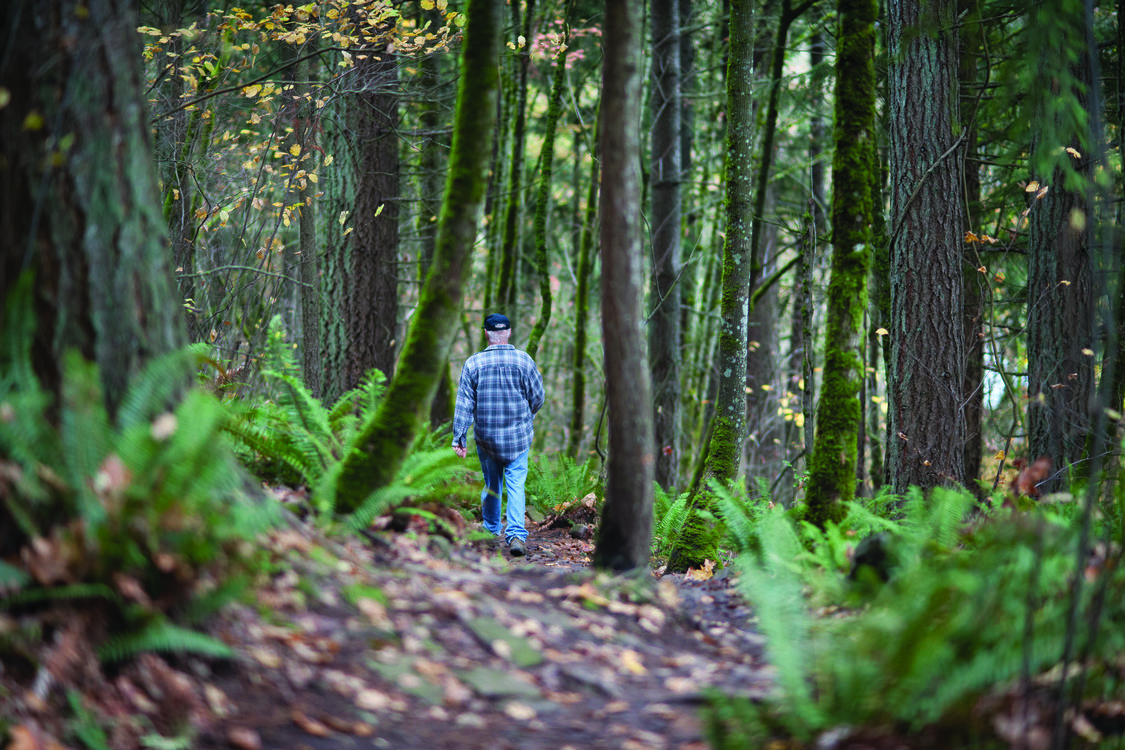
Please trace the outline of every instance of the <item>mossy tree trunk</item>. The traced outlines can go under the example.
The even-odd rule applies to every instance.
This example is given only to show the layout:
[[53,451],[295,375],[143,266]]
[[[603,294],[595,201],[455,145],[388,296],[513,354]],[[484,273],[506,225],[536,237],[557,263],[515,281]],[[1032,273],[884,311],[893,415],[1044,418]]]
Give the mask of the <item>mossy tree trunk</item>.
[[458,328],[462,298],[484,198],[490,152],[480,144],[491,143],[495,125],[500,41],[499,0],[468,0],[462,54],[462,63],[449,168],[445,187],[433,263],[420,294],[417,310],[413,316],[396,373],[380,406],[372,420],[362,428],[362,451],[349,456],[342,464],[336,488],[335,507],[342,512],[354,510],[371,492],[392,482],[415,436],[425,421],[447,359],[449,347]]
[[877,0],[841,0],[838,6],[839,22],[836,70],[832,211],[833,242],[825,321],[825,353],[822,392],[818,409],[806,496],[807,520],[821,527],[843,516],[842,503],[854,498],[856,486],[857,439],[862,411],[859,394],[865,376],[860,346],[867,296],[867,277],[870,260],[870,227],[873,213],[872,186],[877,174],[875,155],[875,49],[878,6]]
[[531,36],[536,0],[526,0],[521,28],[520,21],[519,0],[512,0],[511,7],[514,34],[518,34],[524,41],[516,50],[518,69],[514,102],[514,123],[511,138],[511,155],[508,163],[509,175],[506,187],[507,199],[504,209],[504,219],[497,291],[493,299],[493,306],[506,311],[509,316],[515,316],[518,297],[518,286],[517,279],[520,256],[520,217],[522,210],[522,180],[527,124],[528,78],[531,61]]
[[533,359],[537,356],[539,344],[551,319],[552,297],[547,241],[547,228],[550,203],[556,133],[562,110],[562,98],[566,76],[568,34],[564,33],[561,45],[555,59],[555,67],[546,118],[544,124],[544,137],[541,153],[534,225],[535,260],[541,300],[539,314],[532,329],[526,351]]
[[651,59],[651,107],[652,127],[650,164],[652,268],[650,302],[653,308],[648,323],[649,349],[653,388],[653,427],[656,451],[655,480],[666,490],[673,491],[678,483],[681,439],[680,415],[682,355],[681,304],[681,154],[680,41],[678,0],[653,0],[650,13],[652,54]]
[[911,485],[925,488],[963,482],[965,425],[962,389],[964,361],[962,272],[964,212],[958,90],[958,54],[955,22],[956,0],[893,0],[888,11],[890,97],[891,253],[891,370],[888,374],[891,432],[887,458],[894,492],[903,494]]
[[643,334],[639,162],[640,67],[637,60],[639,5],[631,0],[606,0],[603,39],[602,139],[601,237],[603,273],[601,293],[609,430],[606,496],[593,560],[597,568],[624,571],[648,565],[653,517],[652,502],[654,475],[651,388],[645,341]]
[[714,500],[704,483],[708,478],[730,487],[738,475],[745,432],[749,283],[752,263],[751,220],[753,167],[752,135],[753,131],[752,97],[753,67],[752,3],[748,0],[732,0],[730,18],[730,47],[726,76],[727,90],[726,189],[724,218],[725,232],[720,310],[721,314],[717,359],[719,386],[700,486],[693,489],[692,508],[669,562],[669,569],[680,571],[718,559],[718,531],[707,516],[713,509]]
[[591,154],[589,179],[587,188],[585,214],[582,222],[577,272],[577,283],[575,301],[575,326],[572,386],[572,408],[569,431],[567,455],[573,459],[577,459],[582,444],[586,398],[586,349],[588,345],[590,282],[595,261],[595,239],[599,175],[599,161],[597,157],[597,143],[600,139],[600,107],[598,121],[595,127],[595,151]]
[[0,57],[9,73],[2,84],[11,97],[0,118],[0,308],[25,269],[36,273],[34,306],[37,328],[31,358],[44,387],[58,392],[64,352],[75,350],[98,365],[107,407],[113,415],[132,375],[149,360],[186,344],[183,315],[167,251],[167,224],[163,218],[138,65],[135,8],[129,0],[47,0],[40,2],[8,2],[0,10]]
[[[420,129],[418,194],[419,202],[416,223],[419,240],[418,265],[418,282],[423,283],[431,265],[436,245],[437,220],[440,208],[445,159],[449,147],[448,138],[440,134],[442,104],[449,104],[440,95],[440,80],[442,61],[447,55],[432,53],[424,56],[418,63],[419,74],[420,104],[419,125]],[[435,426],[452,422],[455,404],[455,391],[451,384],[452,372],[448,361],[431,405],[430,422]],[[435,8],[427,10],[419,9],[421,24],[428,22],[435,27],[441,24],[441,13]]]

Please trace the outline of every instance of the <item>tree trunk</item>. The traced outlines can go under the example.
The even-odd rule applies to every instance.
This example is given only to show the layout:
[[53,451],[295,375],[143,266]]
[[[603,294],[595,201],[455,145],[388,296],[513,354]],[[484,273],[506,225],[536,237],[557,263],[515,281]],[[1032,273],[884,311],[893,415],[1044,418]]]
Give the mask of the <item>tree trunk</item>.
[[[535,0],[526,0],[522,31],[518,31],[525,43],[517,49],[518,69],[515,97],[515,121],[512,136],[511,159],[509,163],[508,198],[504,211],[504,220],[498,286],[493,304],[499,309],[505,309],[511,317],[516,315],[515,306],[518,300],[518,287],[517,278],[520,252],[519,241],[519,220],[521,213],[522,189],[522,174],[524,167],[524,150],[526,139],[528,76],[531,59],[530,55],[531,31],[534,12]],[[515,33],[519,28],[519,0],[511,0]]]
[[561,47],[556,56],[554,74],[544,129],[545,133],[541,152],[534,231],[535,257],[541,300],[540,311],[530,335],[526,351],[534,360],[538,352],[538,346],[550,321],[552,309],[552,297],[547,242],[547,230],[557,126],[562,112],[562,96],[564,87],[569,36],[564,33]]
[[397,371],[380,406],[371,422],[362,428],[363,452],[350,455],[342,464],[333,505],[342,512],[354,511],[373,490],[391,483],[419,429],[425,421],[457,328],[464,285],[469,271],[485,192],[490,152],[480,144],[491,143],[495,123],[500,41],[499,0],[469,0],[462,52],[462,64],[449,169],[444,195],[434,258],[406,338]]
[[640,327],[643,319],[639,196],[639,140],[637,130],[639,119],[640,71],[635,52],[638,48],[638,5],[632,0],[606,0],[604,28],[604,71],[602,99],[602,156],[601,243],[603,256],[602,305],[609,426],[609,447],[605,500],[594,557],[596,568],[625,571],[648,565],[651,540],[653,475],[654,471],[651,392],[645,343]]
[[[167,224],[163,219],[137,60],[136,17],[133,4],[124,0],[54,0],[4,3],[0,58],[8,71],[21,71],[4,79],[11,97],[0,118],[0,259],[0,311],[10,290],[26,269],[35,272],[36,333],[31,356],[43,387],[58,392],[64,352],[75,350],[98,365],[107,407],[114,414],[131,376],[150,359],[186,344],[183,318],[166,250]],[[68,144],[65,159],[54,159],[63,143]]]
[[[962,317],[964,330],[965,362],[962,390],[965,401],[964,483],[980,499],[985,495],[978,483],[983,452],[982,422],[984,403],[984,331],[983,322],[987,277],[978,271],[984,264],[977,251],[980,245],[966,242],[964,246],[963,272],[964,276],[964,309]],[[976,120],[977,110],[976,102],[980,84],[977,71],[981,45],[982,21],[978,6],[968,0],[959,0],[959,14],[966,19],[961,26],[961,52],[959,61],[961,88],[969,95],[962,98],[961,127],[965,135],[964,187],[966,211],[965,233],[983,234],[982,219],[980,161]]]
[[[572,382],[572,406],[567,453],[573,460],[578,458],[583,436],[586,395],[586,352],[588,336],[587,329],[589,322],[589,291],[590,279],[595,260],[595,223],[597,219],[597,208],[599,169],[599,162],[596,149],[590,159],[590,171],[586,202],[585,216],[582,224],[577,272],[577,288],[575,298],[575,322],[574,355]],[[595,141],[600,143],[600,107],[598,121],[595,125]]]
[[352,135],[358,142],[360,159],[354,166],[357,170],[356,193],[352,219],[355,230],[351,236],[346,307],[344,311],[348,334],[344,389],[354,387],[371,368],[377,368],[390,378],[394,371],[398,309],[398,282],[399,146],[396,130],[398,123],[397,67],[393,56],[385,53],[380,61],[373,52],[368,58],[357,63],[358,91],[347,101]]
[[959,124],[955,0],[892,0],[888,11],[890,47],[891,215],[894,219],[891,240],[891,306],[890,337],[892,368],[887,380],[892,424],[888,460],[894,492],[903,493],[911,486],[927,488],[964,481],[965,415],[962,404],[962,375],[965,361],[961,317],[963,313],[962,242],[963,220],[961,142],[954,133]]
[[[730,27],[730,50],[727,69],[727,121],[726,194],[721,303],[721,322],[717,360],[720,376],[718,393],[702,478],[714,480],[724,486],[731,486],[737,477],[745,432],[749,279],[751,264],[751,240],[750,213],[753,169],[752,136],[753,128],[752,105],[752,3],[748,0],[734,0],[731,4]],[[692,510],[669,561],[669,569],[680,571],[718,559],[718,532],[708,515],[713,511],[714,499],[703,482],[693,491]]]
[[838,8],[839,26],[836,75],[832,210],[833,244],[825,323],[825,355],[822,394],[816,417],[816,428],[806,498],[808,509],[806,519],[820,527],[844,517],[843,503],[854,499],[856,483],[857,439],[861,415],[860,390],[865,376],[860,346],[866,304],[873,206],[872,187],[876,177],[875,140],[875,27],[879,4],[874,0],[841,0]]
[[655,480],[666,490],[672,491],[677,486],[680,445],[681,355],[681,288],[679,282],[681,267],[681,161],[680,42],[678,0],[654,0],[651,7],[652,81],[651,111],[652,115],[651,162],[652,204],[651,212],[653,261],[650,298],[653,308],[648,325],[649,343],[653,388],[653,420],[656,455]]
[[[1091,254],[1091,230],[1095,217],[1091,191],[1092,142],[1085,132],[1067,132],[1071,111],[1059,111],[1057,102],[1041,100],[1042,110],[1038,114],[1048,138],[1038,134],[1032,147],[1033,175],[1041,186],[1029,205],[1028,283],[1028,399],[1029,462],[1045,456],[1053,461],[1053,474],[1038,487],[1041,494],[1066,486],[1068,467],[1084,458],[1087,437],[1092,427],[1090,408],[1094,389],[1093,280]],[[1089,108],[1088,87],[1093,84],[1085,53],[1071,70],[1075,83],[1070,93],[1073,107]],[[1078,49],[1085,32],[1081,23],[1061,24],[1072,48]],[[1075,154],[1073,170],[1056,162],[1049,168],[1062,142]],[[1051,91],[1062,98],[1069,92]]]

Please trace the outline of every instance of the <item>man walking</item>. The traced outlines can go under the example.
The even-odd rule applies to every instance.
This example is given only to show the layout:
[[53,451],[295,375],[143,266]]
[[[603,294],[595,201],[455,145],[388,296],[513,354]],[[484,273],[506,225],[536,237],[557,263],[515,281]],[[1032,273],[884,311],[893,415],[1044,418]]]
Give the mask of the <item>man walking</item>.
[[461,372],[454,415],[452,445],[458,456],[466,457],[467,431],[472,424],[485,485],[482,495],[483,528],[497,536],[501,534],[501,500],[506,488],[507,504],[505,539],[512,557],[526,555],[525,500],[525,482],[528,470],[528,457],[533,435],[533,418],[544,403],[543,381],[534,361],[529,355],[509,344],[511,325],[508,318],[500,314],[489,314],[483,326],[490,345],[467,360]]

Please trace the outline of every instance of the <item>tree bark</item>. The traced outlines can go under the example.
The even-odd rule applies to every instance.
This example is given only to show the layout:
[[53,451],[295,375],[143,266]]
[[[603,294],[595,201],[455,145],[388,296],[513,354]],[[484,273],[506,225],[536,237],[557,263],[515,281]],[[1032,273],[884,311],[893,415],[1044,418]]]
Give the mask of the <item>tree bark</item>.
[[965,415],[962,400],[962,376],[965,360],[961,317],[963,313],[962,242],[963,219],[961,141],[954,130],[959,127],[957,37],[954,24],[955,0],[892,0],[888,11],[890,47],[891,216],[895,218],[891,236],[891,308],[890,336],[892,367],[888,377],[891,431],[888,459],[894,492],[903,494],[911,485],[925,488],[964,482]]
[[166,250],[167,225],[162,216],[147,115],[141,94],[134,5],[126,0],[52,0],[41,2],[12,1],[3,5],[0,56],[9,72],[3,83],[12,96],[0,119],[0,308],[24,271],[35,272],[36,335],[32,347],[33,364],[44,388],[59,391],[63,354],[73,349],[98,365],[107,407],[112,416],[131,376],[150,359],[185,345],[184,321]]
[[867,277],[871,254],[872,187],[877,174],[875,155],[875,23],[879,12],[876,0],[841,0],[838,8],[839,22],[835,101],[835,145],[832,204],[833,245],[825,324],[825,355],[822,394],[816,417],[816,427],[806,497],[808,508],[806,519],[820,527],[844,517],[843,504],[855,496],[858,430],[862,411],[859,394],[865,376],[860,344],[867,298]]
[[654,0],[651,7],[652,93],[651,183],[652,187],[651,230],[653,259],[650,298],[653,309],[648,323],[649,345],[653,387],[653,424],[656,453],[655,480],[666,490],[673,491],[677,484],[681,435],[680,418],[681,382],[681,288],[679,282],[681,267],[681,156],[680,41],[678,0]]
[[[1092,140],[1083,129],[1073,126],[1071,110],[1060,107],[1056,95],[1074,107],[1089,109],[1091,77],[1087,56],[1083,53],[1070,71],[1074,79],[1069,91],[1061,90],[1057,76],[1050,76],[1049,98],[1041,98],[1038,115],[1041,125],[1032,147],[1032,177],[1040,186],[1029,207],[1027,352],[1028,356],[1028,462],[1046,456],[1052,460],[1053,474],[1038,487],[1041,494],[1067,486],[1067,468],[1084,458],[1087,440],[1092,426],[1091,404],[1094,391],[1094,319],[1091,229],[1096,220],[1092,198]],[[1084,24],[1060,21],[1061,31],[1072,50],[1084,48]],[[1075,155],[1071,165],[1058,163],[1060,141]]]
[[490,152],[480,144],[491,143],[495,126],[500,36],[499,0],[469,0],[462,52],[462,74],[459,87],[449,171],[445,188],[434,258],[406,338],[397,371],[372,421],[361,429],[363,452],[350,455],[343,461],[332,501],[338,511],[349,512],[357,508],[371,492],[390,483],[404,460],[415,435],[425,421],[457,329],[464,286],[469,270],[485,192]]
[[704,483],[709,478],[724,486],[731,486],[738,475],[745,432],[749,286],[751,267],[751,217],[753,166],[752,140],[753,127],[752,106],[753,74],[752,3],[748,0],[732,0],[730,16],[730,50],[727,69],[728,130],[726,144],[726,184],[720,328],[717,361],[720,376],[716,404],[700,486],[693,488],[692,509],[668,562],[671,570],[686,570],[718,559],[718,532],[707,516],[713,509],[714,499]]
[[640,70],[636,58],[638,5],[632,0],[606,0],[603,47],[605,56],[602,101],[602,143],[601,240],[603,259],[603,274],[601,295],[609,426],[609,446],[605,500],[594,557],[596,568],[624,571],[647,566],[651,541],[654,469],[651,394],[645,340],[640,329],[643,318],[639,198],[639,140],[637,130],[640,105]]

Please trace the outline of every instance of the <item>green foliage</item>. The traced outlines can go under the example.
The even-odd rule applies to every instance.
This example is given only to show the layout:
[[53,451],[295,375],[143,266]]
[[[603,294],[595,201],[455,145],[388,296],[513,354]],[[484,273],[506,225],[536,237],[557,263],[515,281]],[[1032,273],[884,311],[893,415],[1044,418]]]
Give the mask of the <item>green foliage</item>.
[[230,402],[235,417],[225,425],[240,447],[243,461],[260,479],[316,487],[325,476],[353,447],[359,426],[372,418],[383,396],[385,377],[377,370],[371,370],[357,387],[345,393],[329,408],[316,399],[303,382],[292,346],[288,344],[280,316],[275,316],[269,326],[262,372],[271,386],[266,399],[250,404],[235,400]]
[[[764,515],[758,523],[761,555],[739,557],[742,589],[757,611],[770,662],[778,669],[779,694],[761,706],[714,696],[707,713],[715,747],[734,747],[731,737],[748,736],[759,742],[782,735],[811,743],[820,733],[843,726],[878,731],[934,730],[955,735],[956,742],[975,742],[992,735],[988,719],[974,712],[982,697],[1018,678],[1025,663],[1033,677],[1057,662],[1063,652],[1069,595],[1077,571],[1074,559],[1079,527],[1053,506],[969,517],[974,501],[967,493],[937,489],[927,498],[916,492],[907,497],[900,522],[873,519],[869,511],[853,502],[841,526],[829,525],[821,532],[807,524],[796,525],[778,509]],[[890,581],[867,594],[864,606],[842,617],[815,618],[810,610],[809,583],[820,581],[819,595],[835,594],[841,603],[857,589],[846,577],[848,527],[880,530],[894,546]],[[1092,640],[1082,627],[1075,645],[1090,654],[1087,688],[1092,695],[1117,689],[1097,666],[1111,664],[1123,641],[1116,629],[1104,628]],[[1125,574],[1115,565],[1103,569],[1107,590],[1102,618],[1117,623],[1125,614]],[[1082,619],[1092,615],[1093,596],[1088,590],[1080,603]],[[1033,636],[1027,642],[1017,635],[1026,632]]]
[[654,520],[652,544],[653,555],[668,555],[678,542],[684,525],[690,512],[690,493],[682,493],[673,500],[663,488],[657,484],[654,488]]
[[551,454],[539,457],[529,463],[526,487],[527,503],[545,516],[560,505],[581,499],[592,492],[599,494],[600,479],[596,470],[595,459],[590,457],[580,464],[575,460],[563,454]]
[[277,520],[276,506],[251,498],[248,483],[220,430],[226,414],[213,395],[189,388],[191,368],[199,362],[199,351],[187,349],[153,360],[132,379],[113,418],[107,411],[97,368],[73,352],[64,359],[59,403],[38,383],[28,362],[28,330],[25,324],[26,297],[9,297],[0,385],[0,454],[5,457],[0,475],[0,518],[9,517],[15,522],[1,537],[7,561],[0,570],[5,607],[31,608],[85,598],[111,609],[127,628],[188,606],[201,584],[222,590],[226,579],[253,565],[253,540]]
[[[450,438],[448,428],[437,431],[422,431],[417,437],[408,455],[398,469],[391,483],[370,493],[349,518],[348,523],[354,529],[365,528],[379,515],[408,499],[418,502],[440,499],[451,493],[457,493],[459,485],[463,487],[465,474],[463,462],[450,448]],[[440,524],[445,522],[432,514],[424,514],[421,509],[415,508],[411,512],[430,516],[431,523]],[[329,480],[324,491],[330,491],[331,484]]]
[[233,652],[225,643],[211,636],[178,626],[164,619],[156,619],[133,632],[113,637],[98,650],[98,656],[103,662],[114,663],[122,661],[144,652],[186,653],[219,658],[232,658]]
[[[252,405],[236,401],[230,402],[234,414],[225,427],[241,447],[243,460],[262,479],[309,485],[316,510],[323,515],[331,515],[336,509],[337,485],[345,456],[361,450],[361,428],[374,419],[385,392],[383,373],[371,369],[359,386],[343,394],[329,409],[313,396],[301,378],[299,367],[279,316],[270,321],[267,349],[263,358],[263,374],[272,385],[269,399]],[[449,449],[448,431],[420,431],[391,483],[375,491],[358,504],[348,521],[352,528],[365,528],[376,516],[407,500],[427,500],[458,491],[458,479],[464,474],[462,461]]]
[[110,750],[109,740],[96,715],[93,711],[84,705],[81,694],[75,690],[67,690],[67,697],[74,719],[71,724],[71,730],[80,742],[90,750]]

